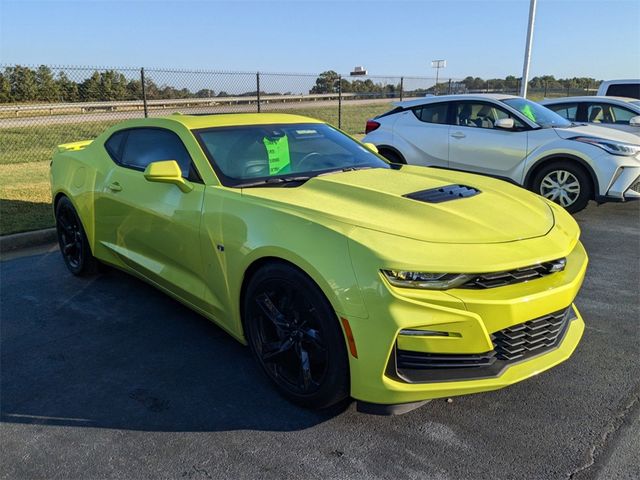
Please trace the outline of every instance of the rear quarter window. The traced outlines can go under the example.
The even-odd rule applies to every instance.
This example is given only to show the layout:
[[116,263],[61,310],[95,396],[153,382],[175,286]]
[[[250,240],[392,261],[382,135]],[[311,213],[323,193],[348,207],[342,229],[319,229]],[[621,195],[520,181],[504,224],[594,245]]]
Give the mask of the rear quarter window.
[[438,103],[440,104],[426,105],[414,108],[413,112],[417,118],[423,122],[427,123],[446,124],[447,120],[448,104],[446,103]]
[[113,134],[105,143],[105,148],[109,154],[116,163],[121,163],[122,149],[124,144],[124,140],[126,136],[127,131],[120,131]]

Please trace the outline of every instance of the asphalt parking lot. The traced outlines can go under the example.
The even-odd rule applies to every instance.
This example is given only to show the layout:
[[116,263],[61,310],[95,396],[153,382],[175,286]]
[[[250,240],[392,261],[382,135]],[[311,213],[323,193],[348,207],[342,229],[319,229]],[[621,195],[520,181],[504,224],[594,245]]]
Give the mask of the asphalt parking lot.
[[279,397],[258,372],[247,350],[209,322],[147,285],[115,270],[86,281],[68,274],[57,251],[6,259],[1,265],[1,447],[0,477],[6,479],[61,478],[65,479],[136,478],[386,478],[483,479],[640,478],[640,203],[593,205],[577,215],[591,261],[586,281],[577,301],[588,327],[574,357],[549,372],[501,391],[435,401],[397,418],[357,414],[354,403],[321,413],[298,409]]

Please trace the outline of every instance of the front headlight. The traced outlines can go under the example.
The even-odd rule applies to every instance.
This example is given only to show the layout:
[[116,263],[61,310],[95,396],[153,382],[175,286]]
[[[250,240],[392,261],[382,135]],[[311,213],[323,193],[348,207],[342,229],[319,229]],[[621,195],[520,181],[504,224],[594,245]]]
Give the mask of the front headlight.
[[640,145],[629,144],[596,137],[582,136],[577,136],[569,139],[572,140],[587,143],[598,147],[614,155],[629,156],[633,156],[640,153]]
[[382,270],[382,272],[389,282],[394,286],[405,288],[430,289],[441,290],[454,288],[463,284],[474,277],[473,275],[460,274],[438,273],[415,272],[395,270]]

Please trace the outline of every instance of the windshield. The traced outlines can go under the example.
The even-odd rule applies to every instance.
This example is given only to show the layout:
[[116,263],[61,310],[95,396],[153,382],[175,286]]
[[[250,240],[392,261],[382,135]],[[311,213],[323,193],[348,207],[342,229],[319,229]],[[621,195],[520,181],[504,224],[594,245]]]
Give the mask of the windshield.
[[302,124],[252,125],[250,126],[222,127],[200,130],[194,132],[223,184],[229,186],[238,186],[263,180],[267,183],[274,183],[279,179],[294,179],[299,180],[329,172],[365,168],[390,168],[389,164],[365,147],[341,132],[325,124],[319,123]]
[[557,127],[564,128],[571,126],[571,123],[551,110],[534,102],[521,98],[511,98],[501,101],[504,103],[517,110],[527,118],[543,128]]

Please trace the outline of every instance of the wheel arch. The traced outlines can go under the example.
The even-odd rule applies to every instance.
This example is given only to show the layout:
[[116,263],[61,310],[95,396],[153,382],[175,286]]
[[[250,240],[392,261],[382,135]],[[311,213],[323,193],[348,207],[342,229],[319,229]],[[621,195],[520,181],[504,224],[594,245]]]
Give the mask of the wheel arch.
[[403,164],[407,164],[406,160],[403,154],[396,148],[390,145],[384,144],[380,144],[382,145],[377,145],[378,152],[382,155],[384,156],[383,151],[388,151],[396,155],[400,159]]
[[[238,311],[240,315],[240,322],[243,334],[244,336],[244,300],[247,288],[254,275],[261,269],[268,265],[277,263],[284,264],[295,269],[307,277],[317,286],[333,309],[338,317],[342,309],[340,301],[334,294],[332,289],[319,272],[314,269],[309,267],[303,268],[293,259],[271,254],[254,258],[244,271],[238,299]],[[307,271],[311,269],[313,273]]]
[[92,253],[95,253],[95,235],[93,222],[93,218],[86,218],[91,216],[90,212],[80,207],[73,196],[65,190],[59,190],[53,197],[52,204],[54,219],[57,206],[62,198],[67,198],[73,206],[80,221],[84,231],[87,236],[89,245]]
[[599,195],[599,184],[597,176],[591,165],[583,159],[577,156],[572,154],[559,153],[543,157],[536,161],[526,173],[523,185],[530,189],[531,189],[533,180],[540,169],[552,162],[565,160],[576,163],[587,172],[591,180],[593,189],[593,199]]

